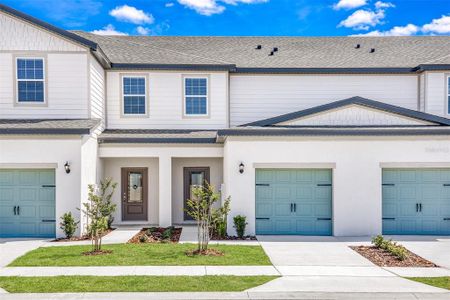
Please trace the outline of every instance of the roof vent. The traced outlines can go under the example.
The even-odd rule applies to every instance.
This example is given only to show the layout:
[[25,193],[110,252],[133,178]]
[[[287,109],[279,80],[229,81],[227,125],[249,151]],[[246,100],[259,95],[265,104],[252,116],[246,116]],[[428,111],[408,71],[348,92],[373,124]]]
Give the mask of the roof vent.
[[355,47],[355,49],[360,49],[361,47],[361,45],[360,44],[356,44]]
[[257,50],[261,50],[262,49],[262,45],[257,45],[255,49]]
[[375,48],[371,48],[370,51],[370,53],[374,53],[375,52]]
[[277,52],[278,51],[278,47],[274,47],[273,50],[273,52]]

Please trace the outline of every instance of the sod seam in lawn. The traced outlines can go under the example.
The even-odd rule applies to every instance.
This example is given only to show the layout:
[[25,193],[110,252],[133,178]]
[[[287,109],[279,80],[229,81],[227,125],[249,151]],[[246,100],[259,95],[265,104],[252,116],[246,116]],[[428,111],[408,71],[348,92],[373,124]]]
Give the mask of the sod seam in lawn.
[[42,247],[29,252],[13,261],[9,266],[117,266],[163,266],[226,265],[271,265],[270,261],[261,246],[225,245],[211,245],[210,248],[221,250],[225,254],[222,256],[187,256],[185,252],[196,248],[196,244],[116,244],[112,245],[106,245],[101,248],[105,250],[112,250],[111,254],[88,256],[82,255],[82,253],[90,250],[90,246],[62,246]]
[[58,276],[54,277],[0,277],[0,287],[11,293],[51,293],[74,292],[214,292],[221,292],[242,291],[260,285],[277,278],[277,276]]
[[446,277],[405,277],[408,279],[418,282],[437,287],[450,290],[450,277],[448,276]]

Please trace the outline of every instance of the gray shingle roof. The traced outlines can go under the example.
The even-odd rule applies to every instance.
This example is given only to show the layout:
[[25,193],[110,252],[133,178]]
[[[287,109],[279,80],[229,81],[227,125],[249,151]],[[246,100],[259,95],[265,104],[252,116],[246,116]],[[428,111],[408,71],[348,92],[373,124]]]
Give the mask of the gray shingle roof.
[[101,123],[99,119],[26,119],[0,119],[0,134],[77,134],[88,134]]
[[[110,60],[115,64],[211,64],[234,65],[238,68],[413,68],[423,64],[450,64],[450,36],[379,37],[199,37],[177,36],[100,36],[85,32],[76,31],[75,33],[99,44]],[[268,55],[275,46],[279,49],[272,57]],[[257,45],[262,45],[262,50],[255,50]],[[354,48],[358,43],[362,47],[358,49]],[[375,52],[370,53],[371,48],[375,48]]]
[[99,143],[198,143],[205,144],[216,143],[217,131],[213,130],[160,130],[156,129],[144,130],[134,130],[112,129],[107,129],[98,138]]

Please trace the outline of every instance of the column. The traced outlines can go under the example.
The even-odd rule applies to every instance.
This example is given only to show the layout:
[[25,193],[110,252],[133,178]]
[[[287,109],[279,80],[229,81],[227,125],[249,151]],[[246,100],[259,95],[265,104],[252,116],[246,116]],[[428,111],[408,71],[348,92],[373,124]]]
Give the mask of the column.
[[159,157],[159,226],[164,227],[171,226],[172,224],[172,168],[172,157],[168,155]]

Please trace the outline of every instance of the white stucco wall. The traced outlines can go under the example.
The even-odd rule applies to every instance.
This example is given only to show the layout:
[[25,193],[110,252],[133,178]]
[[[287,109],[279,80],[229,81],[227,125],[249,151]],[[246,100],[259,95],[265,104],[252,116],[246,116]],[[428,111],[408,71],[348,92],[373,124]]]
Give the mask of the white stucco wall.
[[[35,169],[46,168],[55,169],[56,193],[56,233],[57,237],[63,236],[62,232],[59,228],[60,217],[67,212],[71,212],[76,220],[80,220],[80,212],[77,208],[81,208],[81,176],[82,172],[81,149],[81,141],[80,137],[64,138],[50,138],[29,136],[21,138],[3,137],[0,140],[0,168],[6,168],[11,169],[20,168]],[[65,161],[69,161],[71,165],[71,170],[70,174],[66,174],[64,167]],[[77,234],[81,231],[78,229]]]
[[[333,170],[333,235],[338,236],[353,236],[372,235],[381,233],[382,226],[381,211],[382,200],[381,191],[381,164],[391,163],[391,166],[418,166],[449,167],[450,143],[450,138],[430,138],[412,137],[408,138],[396,137],[382,139],[372,138],[360,138],[307,139],[284,138],[284,142],[278,138],[245,140],[240,138],[234,137],[228,139],[224,147],[224,171],[225,193],[232,196],[231,211],[229,221],[229,234],[234,234],[232,227],[232,216],[239,214],[247,215],[249,234],[255,234],[255,167],[321,168],[335,166]],[[237,169],[241,161],[245,164],[245,172],[241,175]]]
[[440,72],[424,72],[424,84],[423,89],[424,99],[425,103],[424,104],[425,112],[449,118],[450,116],[447,112],[447,79],[450,75],[450,73]]

